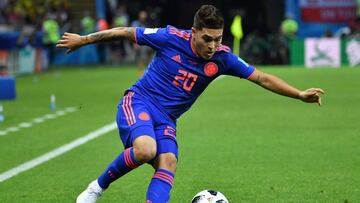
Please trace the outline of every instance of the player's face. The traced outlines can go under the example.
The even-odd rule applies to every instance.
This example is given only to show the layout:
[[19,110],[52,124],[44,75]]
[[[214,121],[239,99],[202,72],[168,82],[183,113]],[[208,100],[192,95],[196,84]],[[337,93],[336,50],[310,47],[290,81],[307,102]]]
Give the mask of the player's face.
[[207,60],[211,58],[214,54],[216,50],[220,45],[222,40],[223,33],[223,29],[214,29],[204,28],[200,30],[193,28],[192,29],[192,44],[195,49],[196,53],[201,57]]

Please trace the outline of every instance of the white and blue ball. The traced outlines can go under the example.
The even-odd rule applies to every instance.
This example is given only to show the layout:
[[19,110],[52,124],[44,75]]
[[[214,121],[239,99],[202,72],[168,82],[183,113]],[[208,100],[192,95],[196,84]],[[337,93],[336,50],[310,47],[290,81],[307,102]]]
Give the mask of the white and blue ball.
[[203,190],[195,195],[192,200],[191,203],[229,203],[229,201],[227,199],[221,192],[213,190]]

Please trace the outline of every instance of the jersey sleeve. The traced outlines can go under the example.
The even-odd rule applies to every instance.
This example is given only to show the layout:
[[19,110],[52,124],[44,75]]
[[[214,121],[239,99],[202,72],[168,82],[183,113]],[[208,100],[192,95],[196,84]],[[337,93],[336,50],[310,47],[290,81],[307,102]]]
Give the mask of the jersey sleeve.
[[231,53],[229,53],[227,59],[227,71],[224,73],[227,75],[237,76],[238,77],[248,79],[251,75],[255,70],[255,68],[244,61],[244,60],[237,56]]
[[136,27],[136,33],[135,40],[136,38],[136,43],[140,45],[145,45],[150,47],[156,50],[158,50],[162,48],[168,40],[168,37],[166,28],[148,28]]

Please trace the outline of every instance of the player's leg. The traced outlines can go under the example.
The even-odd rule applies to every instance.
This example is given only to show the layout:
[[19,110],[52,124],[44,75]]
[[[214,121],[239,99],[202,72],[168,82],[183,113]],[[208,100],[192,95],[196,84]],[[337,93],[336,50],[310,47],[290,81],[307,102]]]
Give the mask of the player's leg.
[[134,93],[130,91],[123,99],[119,106],[117,117],[117,122],[120,132],[120,136],[125,147],[125,149],[106,169],[99,177],[98,179],[93,181],[85,191],[79,195],[76,202],[96,202],[105,189],[107,189],[111,183],[123,176],[132,170],[154,158],[156,154],[156,149],[157,147],[155,139],[155,135],[152,124],[152,121],[142,101],[133,97]]
[[166,203],[169,201],[170,197],[170,192],[173,186],[174,175],[175,175],[176,170],[177,160],[176,156],[172,153],[164,153],[159,155],[156,159],[154,163],[155,172],[150,183],[148,187],[147,195],[146,196],[147,202],[154,203]]
[[[131,147],[126,148],[106,169],[102,174],[97,180],[99,185],[103,189],[107,189],[111,183],[115,181],[137,167],[151,160],[155,157],[156,153],[156,142],[154,138],[145,132],[140,134],[134,134],[136,137]],[[147,125],[145,128],[141,127],[137,128],[143,128],[145,131],[153,129],[148,129]]]
[[178,152],[178,148],[175,136],[176,137],[175,128],[168,125],[161,127],[155,131],[157,140],[157,156],[155,160],[152,164],[155,170],[156,170],[150,183],[148,188],[147,195],[147,201],[153,203],[167,203],[170,198],[170,192],[173,186],[174,175],[176,171]]
[[90,183],[86,190],[81,193],[77,198],[77,203],[95,203],[102,194],[110,185],[110,184],[142,164],[147,162],[151,160],[155,157],[156,153],[156,144],[155,139],[148,135],[139,135],[134,141],[133,146],[126,149],[114,160],[98,178]]

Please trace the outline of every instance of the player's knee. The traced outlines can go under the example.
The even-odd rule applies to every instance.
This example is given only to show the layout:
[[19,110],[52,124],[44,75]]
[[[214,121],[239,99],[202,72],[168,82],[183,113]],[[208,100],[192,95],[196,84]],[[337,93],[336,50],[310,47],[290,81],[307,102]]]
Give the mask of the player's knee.
[[150,137],[148,136],[143,136],[142,140],[138,138],[134,143],[134,153],[136,160],[137,160],[143,163],[147,162],[153,159],[156,155],[156,141]]
[[136,150],[134,150],[135,158],[139,161],[143,163],[147,162],[153,159],[156,155],[156,147],[149,146],[145,146],[145,147],[140,148]]

